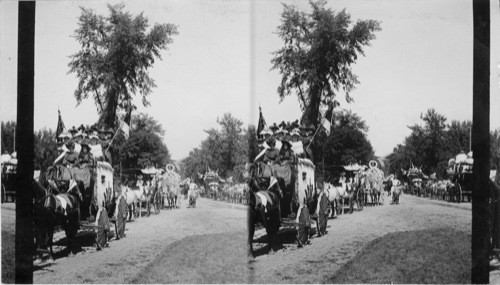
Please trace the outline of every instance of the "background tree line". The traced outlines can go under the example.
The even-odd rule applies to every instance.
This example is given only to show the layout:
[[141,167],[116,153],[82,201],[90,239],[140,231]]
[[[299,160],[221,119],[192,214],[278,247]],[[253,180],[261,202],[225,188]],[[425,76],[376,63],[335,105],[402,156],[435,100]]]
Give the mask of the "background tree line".
[[204,131],[208,136],[201,142],[200,146],[191,150],[188,156],[181,161],[182,176],[198,179],[198,174],[204,174],[208,168],[218,171],[219,175],[223,178],[233,177],[235,183],[243,181],[243,175],[245,164],[251,156],[255,157],[257,150],[257,145],[255,127],[250,125],[247,129],[242,128],[243,122],[229,113],[225,113],[222,117],[217,119],[217,123],[219,124],[219,128],[213,128]]
[[[419,116],[424,124],[417,124],[408,127],[411,131],[410,135],[405,138],[403,143],[399,144],[394,148],[392,153],[386,157],[386,163],[389,172],[401,175],[401,169],[407,170],[412,164],[416,166],[421,166],[424,173],[429,175],[435,172],[438,178],[445,178],[448,161],[462,151],[466,153],[470,152],[470,133],[472,125],[471,121],[461,121],[453,120],[448,124],[445,115],[439,114],[435,109],[428,109],[426,113]],[[491,169],[495,169],[497,163],[500,158],[500,128],[490,133],[490,159]]]
[[[152,166],[159,167],[164,166],[171,161],[169,150],[161,138],[165,133],[163,127],[154,119],[145,114],[140,113],[132,116],[130,130],[129,138],[126,140],[119,130],[114,140],[112,147],[115,159],[113,162],[115,171],[119,171],[120,167],[123,169],[130,168],[144,168]],[[34,163],[35,169],[44,171],[53,164],[59,153],[57,149],[56,136],[55,132],[51,129],[45,128],[34,132]],[[14,136],[16,123],[12,121],[1,123],[2,154],[7,153],[11,154],[13,151]]]

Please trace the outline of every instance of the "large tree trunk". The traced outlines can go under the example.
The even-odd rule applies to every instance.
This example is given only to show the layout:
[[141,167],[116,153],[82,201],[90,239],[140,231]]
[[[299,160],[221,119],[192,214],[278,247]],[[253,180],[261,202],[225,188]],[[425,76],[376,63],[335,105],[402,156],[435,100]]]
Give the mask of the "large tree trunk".
[[105,105],[104,110],[100,116],[99,121],[99,125],[104,125],[113,129],[115,128],[115,122],[116,114],[118,103],[119,92],[115,89],[111,88],[106,99],[107,99]]

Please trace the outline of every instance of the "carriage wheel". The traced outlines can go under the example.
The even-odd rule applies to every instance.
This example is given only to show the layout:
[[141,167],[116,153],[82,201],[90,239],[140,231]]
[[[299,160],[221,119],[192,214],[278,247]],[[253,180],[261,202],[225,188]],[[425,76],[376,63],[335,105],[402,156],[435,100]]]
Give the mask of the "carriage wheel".
[[96,237],[96,241],[98,250],[100,250],[104,248],[107,244],[108,240],[108,234],[110,229],[110,225],[108,215],[106,210],[102,209],[97,223],[98,227]]
[[156,192],[154,201],[155,207],[155,214],[159,214],[161,210],[162,206],[162,197],[160,191]]
[[364,191],[360,188],[357,193],[356,202],[357,200],[357,210],[359,211],[363,210],[364,204],[365,203],[364,199],[365,195],[364,196]]
[[317,232],[318,230],[318,236],[326,235],[326,231],[328,219],[328,198],[324,195],[323,194],[320,200],[318,215],[318,227]]
[[298,214],[299,215],[300,215],[299,219],[299,223],[297,229],[297,238],[299,247],[303,246],[308,243],[310,232],[311,225],[309,211],[307,207],[308,206],[304,206]]
[[124,232],[125,232],[126,219],[127,215],[127,205],[125,199],[122,197],[119,202],[118,209],[116,224],[116,229],[115,231],[116,235],[116,239],[120,239],[124,237],[125,236]]

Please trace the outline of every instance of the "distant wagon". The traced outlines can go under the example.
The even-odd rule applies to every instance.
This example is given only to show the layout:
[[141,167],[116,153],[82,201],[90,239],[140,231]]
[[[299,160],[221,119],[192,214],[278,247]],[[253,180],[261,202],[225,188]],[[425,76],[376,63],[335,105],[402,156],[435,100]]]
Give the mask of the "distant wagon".
[[15,182],[17,170],[17,160],[15,157],[8,154],[4,154],[1,158],[1,203],[7,202],[9,197],[12,202],[14,202],[16,194],[15,189]]
[[473,161],[472,152],[469,152],[469,154],[462,153],[458,154],[455,158],[450,159],[448,163],[449,168],[447,172],[450,179],[452,183],[449,190],[450,194],[450,200],[453,201],[459,202],[459,203],[464,201],[466,196],[469,203],[472,199],[473,179]]

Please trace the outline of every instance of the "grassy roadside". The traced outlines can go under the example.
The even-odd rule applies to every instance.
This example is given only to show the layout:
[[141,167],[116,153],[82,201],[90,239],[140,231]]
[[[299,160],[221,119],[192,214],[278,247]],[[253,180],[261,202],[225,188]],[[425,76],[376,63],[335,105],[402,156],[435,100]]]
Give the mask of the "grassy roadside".
[[15,260],[15,208],[7,208],[12,206],[2,204],[1,219],[2,217],[1,242],[1,258],[2,262],[1,269],[1,283],[15,283],[15,268],[14,264]]
[[125,283],[226,283],[248,283],[248,263],[246,249],[246,232],[232,232],[234,233],[215,234],[191,236],[175,242],[162,251],[158,258],[151,263],[134,278]]
[[448,228],[439,228],[417,231],[410,231],[391,233],[372,241],[351,260],[340,268],[333,276],[326,276],[323,283],[412,283],[457,284],[470,283],[471,253],[471,238],[470,234]]

